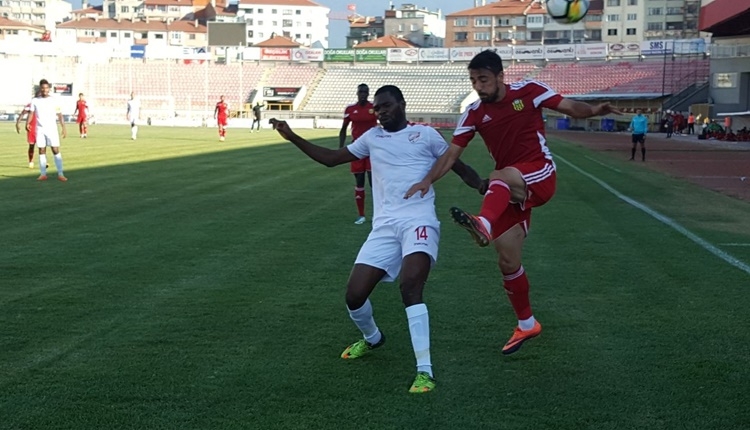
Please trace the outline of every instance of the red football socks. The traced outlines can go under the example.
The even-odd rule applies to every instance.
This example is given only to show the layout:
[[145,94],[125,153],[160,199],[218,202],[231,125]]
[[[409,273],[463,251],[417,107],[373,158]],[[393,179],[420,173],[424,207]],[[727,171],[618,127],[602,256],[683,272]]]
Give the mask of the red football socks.
[[532,312],[529,297],[529,281],[522,265],[515,273],[509,274],[504,274],[503,278],[504,282],[504,287],[518,320],[526,320],[532,316]]

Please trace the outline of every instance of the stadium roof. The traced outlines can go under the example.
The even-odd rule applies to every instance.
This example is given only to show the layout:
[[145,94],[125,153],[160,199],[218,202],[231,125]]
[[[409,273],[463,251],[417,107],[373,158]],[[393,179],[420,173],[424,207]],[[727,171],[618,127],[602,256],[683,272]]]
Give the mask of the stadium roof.
[[106,18],[104,19],[82,18],[61,23],[57,27],[58,29],[101,30],[122,30],[145,31],[180,31],[190,33],[207,33],[206,24],[198,21],[179,20],[168,23],[158,20],[143,21],[139,20],[119,20]]
[[396,37],[392,35],[387,35],[382,37],[358,44],[354,46],[355,49],[362,48],[412,48],[417,47],[416,45],[407,40]]
[[699,19],[699,30],[709,32],[715,37],[750,35],[750,2],[737,0],[715,0],[701,8]]
[[297,48],[302,45],[289,38],[283,36],[277,35],[273,35],[272,37],[266,40],[261,42],[252,46],[258,47],[273,48]]
[[241,5],[267,5],[290,6],[310,6],[325,7],[311,0],[240,0],[239,3]]

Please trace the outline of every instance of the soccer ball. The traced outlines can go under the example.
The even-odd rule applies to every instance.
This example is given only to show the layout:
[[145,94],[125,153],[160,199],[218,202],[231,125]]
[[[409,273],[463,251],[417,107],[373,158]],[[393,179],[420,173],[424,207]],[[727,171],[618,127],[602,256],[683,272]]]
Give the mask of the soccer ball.
[[590,7],[590,0],[545,0],[547,12],[552,18],[561,23],[568,24],[576,23],[584,18]]

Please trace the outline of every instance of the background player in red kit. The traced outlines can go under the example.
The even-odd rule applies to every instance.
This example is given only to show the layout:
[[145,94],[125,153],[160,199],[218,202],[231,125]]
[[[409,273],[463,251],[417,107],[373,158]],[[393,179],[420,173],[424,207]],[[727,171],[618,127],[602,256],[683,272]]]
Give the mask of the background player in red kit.
[[[28,167],[33,170],[34,166],[33,161],[34,156],[36,140],[36,120],[34,116],[32,116],[31,121],[31,126],[27,133],[27,137],[28,149],[27,153],[28,157]],[[31,106],[29,102],[24,108],[17,118],[16,125],[16,130],[20,135],[20,122],[25,120],[27,115],[31,115]],[[39,95],[37,94],[35,97]]]
[[[347,106],[344,113],[344,119],[339,136],[339,148],[343,148],[346,142],[347,128],[351,122],[352,127],[352,142],[356,140],[371,128],[377,126],[377,118],[373,108],[373,104],[368,101],[369,93],[369,87],[365,84],[359,84],[357,91],[358,102],[354,104]],[[366,220],[364,211],[365,205],[365,173],[369,176],[370,185],[372,185],[372,180],[370,170],[370,162],[369,157],[351,162],[350,168],[355,178],[355,200],[359,215],[354,224],[363,224]]]
[[216,105],[214,114],[214,118],[217,119],[220,141],[225,141],[225,128],[227,124],[228,120],[228,105],[225,101],[224,95],[220,96],[220,101]]
[[84,98],[84,94],[79,92],[79,99],[76,104],[76,107],[74,113],[77,117],[76,121],[79,127],[80,137],[83,138],[87,138],[87,132],[88,110],[88,106]]
[[468,66],[472,85],[481,99],[470,105],[459,120],[450,148],[436,163],[426,177],[407,192],[407,197],[419,192],[424,195],[432,184],[447,172],[477,132],[481,135],[495,162],[495,169],[490,175],[490,182],[478,217],[455,207],[451,209],[451,214],[456,222],[468,231],[481,247],[493,242],[499,255],[499,264],[503,277],[505,289],[518,319],[518,324],[512,336],[502,349],[502,354],[510,354],[518,350],[525,341],[540,334],[541,326],[533,316],[529,300],[529,282],[521,262],[522,249],[530,224],[531,208],[543,205],[553,197],[556,185],[556,169],[550,152],[546,145],[542,108],[552,109],[575,118],[585,118],[619,112],[606,103],[594,106],[564,98],[542,82],[524,81],[504,85],[501,58],[493,51],[484,51],[475,56]]

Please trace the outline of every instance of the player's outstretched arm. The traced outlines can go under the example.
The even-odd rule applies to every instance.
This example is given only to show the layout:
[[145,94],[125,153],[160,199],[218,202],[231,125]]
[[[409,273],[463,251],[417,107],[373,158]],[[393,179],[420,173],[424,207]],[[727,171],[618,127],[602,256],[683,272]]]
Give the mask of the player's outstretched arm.
[[452,169],[454,165],[459,158],[464,149],[464,148],[454,144],[450,144],[449,148],[435,163],[424,179],[410,188],[405,195],[403,199],[407,199],[419,192],[420,192],[422,197],[428,193],[431,185],[445,175],[448,171]]
[[294,133],[286,122],[277,120],[273,118],[268,120],[275,130],[286,140],[291,142],[306,154],[310,158],[328,167],[332,167],[359,159],[346,148],[341,148],[334,150],[313,144]]
[[604,103],[595,105],[591,105],[587,103],[581,102],[566,98],[564,98],[559,104],[555,110],[577,119],[581,119],[596,116],[601,116],[609,114],[615,114],[620,115],[623,113],[616,109],[608,103]]
[[350,122],[348,118],[345,118],[343,122],[342,127],[339,134],[339,148],[343,148],[345,145],[347,134],[347,130],[349,123]]
[[464,163],[461,159],[457,159],[451,170],[455,173],[470,187],[478,190],[480,194],[485,195],[489,181],[482,179],[478,173],[470,166]]

